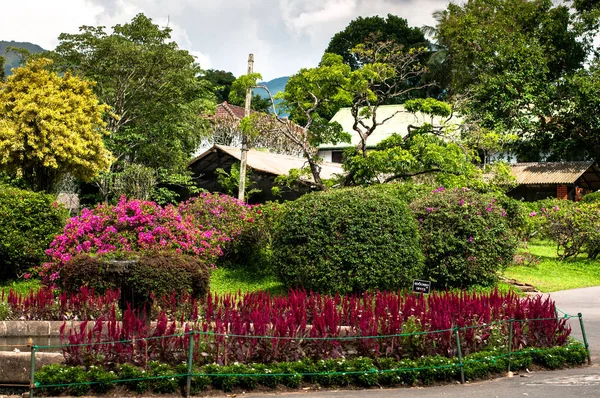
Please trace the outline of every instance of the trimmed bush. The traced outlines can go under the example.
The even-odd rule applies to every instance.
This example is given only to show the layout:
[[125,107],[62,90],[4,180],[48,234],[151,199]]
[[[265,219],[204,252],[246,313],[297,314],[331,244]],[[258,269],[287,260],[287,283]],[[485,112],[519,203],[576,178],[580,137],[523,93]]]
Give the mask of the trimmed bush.
[[492,196],[471,191],[465,188],[455,189],[440,188],[413,202],[411,207],[418,222],[422,248],[425,259],[425,276],[434,282],[435,287],[440,288],[468,287],[474,285],[489,285],[495,281],[499,270],[511,263],[516,247],[516,241],[512,235],[506,217],[506,212]]
[[394,290],[409,287],[413,279],[421,276],[422,260],[415,223],[405,203],[389,194],[360,188],[306,194],[296,201],[287,203],[274,228],[273,253],[273,266],[283,283],[291,287],[301,287],[319,292],[344,293],[380,289]]
[[194,297],[203,297],[208,294],[209,288],[210,271],[201,259],[191,256],[172,254],[149,254],[139,258],[136,263],[131,269],[129,274],[124,276],[126,287],[132,291],[139,301],[153,293],[156,296],[169,295],[175,292],[179,294],[190,293]]
[[13,278],[25,272],[30,268],[41,265],[47,258],[44,252],[56,234],[60,233],[65,223],[68,213],[64,208],[56,203],[54,196],[46,194],[33,192],[0,185],[0,280]]
[[180,296],[190,294],[194,297],[203,297],[207,295],[209,289],[210,271],[202,259],[197,257],[172,253],[156,253],[143,255],[131,261],[126,269],[115,269],[116,265],[112,265],[106,258],[80,254],[66,262],[61,269],[61,277],[58,281],[62,289],[67,291],[76,290],[81,286],[88,286],[99,292],[114,288],[120,288],[126,300],[142,305],[148,303],[152,295],[159,297],[165,295],[170,295],[174,293]]
[[596,191],[598,192],[592,192],[585,195],[583,197],[581,200],[581,202],[586,203],[595,203],[600,202],[600,191]]

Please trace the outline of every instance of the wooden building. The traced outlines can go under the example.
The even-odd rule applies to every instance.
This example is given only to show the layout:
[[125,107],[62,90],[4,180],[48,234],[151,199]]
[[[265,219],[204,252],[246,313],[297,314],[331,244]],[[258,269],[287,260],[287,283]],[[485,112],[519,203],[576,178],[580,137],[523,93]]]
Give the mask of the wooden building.
[[518,200],[533,201],[549,198],[555,198],[579,201],[583,195],[587,193],[600,190],[600,170],[595,161],[575,161],[573,162],[549,162],[517,163],[512,165],[512,173],[515,177],[518,186],[509,192],[508,195]]
[[[252,172],[250,179],[256,184],[251,187],[262,190],[250,198],[249,203],[260,203],[270,200],[280,199],[272,195],[271,188],[275,185],[274,180],[277,176],[289,174],[291,169],[301,169],[309,165],[305,158],[295,156],[272,153],[266,151],[248,150],[247,165]],[[215,170],[221,168],[229,173],[232,165],[240,162],[241,154],[241,148],[219,145],[214,145],[192,160],[188,166],[197,180],[200,187],[212,192],[222,192],[222,188],[218,182]],[[293,200],[312,189],[312,178],[305,178],[299,189],[291,191],[282,190],[282,199]],[[332,178],[337,174],[344,174],[341,164],[322,162],[321,167],[321,178],[326,179]]]

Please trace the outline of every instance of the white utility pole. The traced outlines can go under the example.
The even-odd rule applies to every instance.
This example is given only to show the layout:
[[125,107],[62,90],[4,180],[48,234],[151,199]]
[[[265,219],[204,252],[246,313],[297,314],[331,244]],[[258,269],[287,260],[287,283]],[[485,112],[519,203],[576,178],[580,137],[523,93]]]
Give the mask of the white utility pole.
[[[245,184],[247,164],[248,146],[248,139],[247,135],[242,133],[242,143],[240,165],[239,190],[238,197],[239,200],[245,201]],[[250,112],[252,92],[252,88],[248,87],[246,92],[245,107],[245,117],[250,116]],[[248,75],[252,74],[253,72],[254,55],[251,53],[248,58]]]

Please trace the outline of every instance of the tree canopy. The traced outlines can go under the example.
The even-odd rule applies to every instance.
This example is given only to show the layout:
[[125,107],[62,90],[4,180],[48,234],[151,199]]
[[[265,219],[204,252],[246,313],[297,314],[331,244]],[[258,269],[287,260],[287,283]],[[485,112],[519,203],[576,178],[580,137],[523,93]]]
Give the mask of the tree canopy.
[[366,17],[359,17],[351,21],[347,27],[342,31],[335,34],[324,52],[341,55],[344,63],[348,65],[354,70],[359,68],[363,62],[359,54],[353,51],[356,46],[363,43],[369,38],[375,36],[377,40],[394,42],[405,50],[412,48],[427,47],[428,43],[420,29],[408,26],[407,20],[398,16],[388,14],[386,18],[378,16]]
[[68,173],[84,181],[88,181],[98,175],[100,171],[107,170],[110,164],[110,154],[104,147],[102,138],[108,134],[103,116],[108,111],[108,107],[100,104],[93,92],[93,84],[68,73],[61,77],[47,69],[52,64],[49,59],[42,58],[28,61],[25,67],[16,68],[13,75],[9,76],[6,82],[0,84],[0,168],[12,174],[19,174],[30,189],[37,191],[50,191],[62,176]]
[[203,120],[198,117],[202,110],[214,106],[214,97],[208,84],[197,76],[202,72],[193,57],[186,51],[178,48],[176,43],[170,40],[171,29],[159,27],[143,14],[139,14],[129,23],[114,26],[111,33],[105,32],[104,27],[81,26],[79,34],[60,34],[57,48],[52,55],[60,71],[68,71],[96,82],[95,91],[101,101],[109,105],[116,117],[108,120],[108,127],[112,134],[106,140],[106,145],[120,162],[142,164],[150,167],[177,170],[185,168],[186,162],[199,145],[203,134]]
[[[245,98],[245,93],[231,93],[232,85],[236,79],[233,73],[220,70],[209,69],[205,71],[204,70],[202,78],[210,82],[218,103],[221,103],[226,101],[232,104],[240,106],[244,106]],[[252,94],[251,107],[253,110],[266,113],[270,111],[270,102],[268,98],[263,98],[257,94]]]
[[566,157],[555,139],[552,125],[558,121],[556,116],[561,105],[560,97],[570,90],[564,90],[564,84],[585,65],[591,46],[591,30],[596,29],[588,23],[581,13],[565,4],[555,4],[550,0],[523,1],[519,0],[469,0],[462,4],[451,3],[446,10],[438,14],[437,42],[447,50],[451,80],[450,90],[455,99],[459,99],[459,110],[482,128],[502,133],[517,134],[521,140],[513,147],[523,159],[538,160],[545,153],[553,153],[558,158]]

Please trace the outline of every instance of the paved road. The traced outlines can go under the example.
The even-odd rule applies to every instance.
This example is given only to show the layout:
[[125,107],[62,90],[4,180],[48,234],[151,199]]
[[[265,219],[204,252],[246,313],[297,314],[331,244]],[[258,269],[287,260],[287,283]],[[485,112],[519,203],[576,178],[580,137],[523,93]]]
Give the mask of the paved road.
[[[255,394],[245,394],[246,397],[264,397],[279,396],[289,398],[301,397],[308,398],[337,398],[346,397],[353,398],[366,397],[370,398],[423,397],[445,397],[468,398],[491,397],[505,398],[518,397],[561,398],[570,396],[575,397],[581,396],[600,397],[600,287],[577,289],[552,293],[551,297],[556,303],[557,308],[567,313],[574,315],[581,312],[583,316],[586,333],[588,337],[592,356],[592,365],[573,369],[527,373],[510,378],[504,378],[461,385],[457,384],[420,388],[414,388],[370,390],[359,390],[307,391],[300,393],[271,394],[267,393]],[[573,337],[582,338],[578,320],[575,318],[570,321]]]
[[[600,286],[594,287],[555,292],[550,295],[555,302],[558,309],[569,314],[576,315],[580,311],[583,317],[585,330],[587,335],[593,362],[600,361]],[[581,338],[581,330],[577,319],[571,319],[570,322],[572,329],[572,334],[574,337]]]

